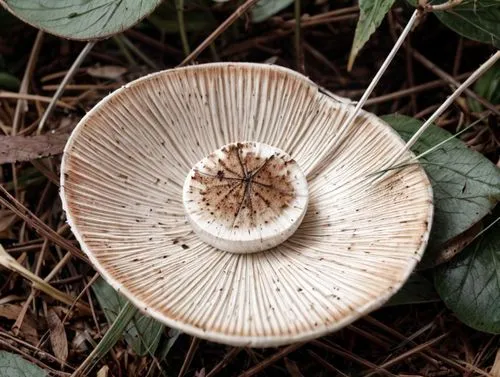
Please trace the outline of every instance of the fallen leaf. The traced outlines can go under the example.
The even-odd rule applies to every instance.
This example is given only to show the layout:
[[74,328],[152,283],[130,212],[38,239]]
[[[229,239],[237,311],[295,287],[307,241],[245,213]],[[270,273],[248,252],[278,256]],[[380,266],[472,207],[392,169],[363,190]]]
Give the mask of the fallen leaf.
[[500,377],[500,349],[498,349],[496,355],[494,363],[490,372],[490,375],[493,377]]
[[50,342],[55,356],[62,361],[66,361],[68,356],[68,344],[65,330],[64,325],[53,309],[49,309],[46,318],[47,322],[50,332]]
[[90,76],[100,78],[111,79],[115,80],[119,78],[128,71],[125,67],[109,65],[107,66],[98,66],[87,68],[87,72]]
[[[28,313],[26,313],[20,329],[19,330],[21,337],[31,344],[36,344],[39,342],[39,338],[37,328],[37,324],[33,317]],[[6,318],[14,321],[18,318],[22,311],[22,306],[13,304],[2,304],[0,307],[0,317]]]
[[62,153],[65,145],[69,136],[69,133],[57,134],[49,134],[33,136],[0,136],[0,164],[34,160],[40,158],[60,154]]
[[108,377],[109,367],[105,365],[97,372],[97,376],[95,377]]

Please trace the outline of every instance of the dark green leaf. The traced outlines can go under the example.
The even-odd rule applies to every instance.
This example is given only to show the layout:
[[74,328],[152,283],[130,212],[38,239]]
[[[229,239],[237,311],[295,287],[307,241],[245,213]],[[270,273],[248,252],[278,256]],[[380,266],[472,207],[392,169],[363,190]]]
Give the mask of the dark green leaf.
[[[500,1],[496,0],[464,0],[461,4],[444,11],[435,11],[434,13],[442,23],[459,34],[468,38],[478,41],[491,44],[500,49]],[[434,0],[431,4],[442,4],[449,0]],[[407,0],[411,5],[416,6],[418,0]]]
[[440,299],[431,282],[426,278],[420,274],[416,273],[413,273],[401,289],[387,302],[385,306],[405,305],[412,304],[430,303],[440,301]]
[[[185,7],[184,16],[185,32],[199,32],[213,29],[216,23],[212,13],[199,7],[195,7],[192,1],[185,0],[184,3]],[[177,34],[179,31],[179,27],[177,13],[175,3],[174,1],[163,2],[147,19],[157,28],[168,34]]]
[[71,39],[84,40],[103,38],[120,32],[131,27],[154,10],[162,0],[57,0],[3,0],[7,9],[22,20],[38,28],[53,34]]
[[[127,327],[124,334],[124,338],[137,354],[142,356],[154,353],[157,348],[164,326],[152,318],[137,313]],[[100,305],[103,310],[107,320],[111,325],[115,320],[117,315],[127,302],[126,299],[121,296],[108,284],[104,280],[100,278],[91,286],[94,292]]]
[[457,316],[463,322],[474,329],[492,333],[500,333],[500,222],[488,230],[458,256],[449,263],[439,267],[435,272],[435,284],[438,292],[445,303]]
[[356,29],[354,39],[349,57],[348,68],[350,70],[358,53],[373,33],[381,23],[386,14],[392,6],[395,0],[359,0],[360,10],[360,15]]
[[[435,252],[443,243],[460,234],[469,228],[490,212],[500,198],[500,170],[481,154],[467,148],[460,140],[453,139],[420,160],[431,181],[434,193],[435,215],[428,249],[424,257],[424,265],[433,258]],[[423,123],[419,121],[402,115],[389,115],[381,117],[387,122],[399,133],[404,140],[408,140]],[[416,143],[411,150],[417,154],[424,152],[452,135],[448,132],[432,125]]]
[[0,89],[4,89],[12,91],[18,91],[20,85],[20,81],[14,76],[13,76],[6,72],[0,72]]
[[0,377],[46,377],[47,373],[36,365],[31,363],[19,356],[15,354],[9,353],[4,351],[0,351]]
[[251,18],[254,23],[262,22],[273,16],[282,10],[294,3],[294,0],[260,0],[251,10]]
[[[500,103],[500,62],[497,62],[494,66],[489,69],[484,75],[479,78],[474,87],[474,90],[477,94],[486,99],[491,103],[495,105]],[[479,112],[483,110],[482,105],[475,100],[471,99],[469,103],[473,111]]]

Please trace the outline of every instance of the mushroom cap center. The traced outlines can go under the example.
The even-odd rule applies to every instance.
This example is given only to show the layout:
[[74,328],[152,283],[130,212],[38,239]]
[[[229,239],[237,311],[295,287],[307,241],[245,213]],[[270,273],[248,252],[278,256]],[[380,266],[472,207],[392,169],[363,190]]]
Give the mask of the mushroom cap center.
[[221,250],[236,253],[251,253],[265,250],[279,245],[294,233],[304,218],[308,202],[308,192],[307,181],[298,164],[286,153],[277,148],[259,142],[242,142],[225,145],[200,161],[193,167],[186,178],[183,190],[183,201],[186,215],[193,229],[203,241]]

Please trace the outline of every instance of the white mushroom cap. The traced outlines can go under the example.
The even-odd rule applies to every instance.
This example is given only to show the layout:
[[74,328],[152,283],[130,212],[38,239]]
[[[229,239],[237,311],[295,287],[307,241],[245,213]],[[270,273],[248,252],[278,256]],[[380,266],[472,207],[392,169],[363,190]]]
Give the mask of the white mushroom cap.
[[[67,144],[61,170],[61,196],[68,220],[83,250],[106,280],[142,310],[168,325],[205,339],[238,346],[276,346],[317,337],[340,328],[381,305],[401,287],[421,257],[427,243],[433,212],[431,185],[422,168],[417,165],[402,169],[385,180],[374,184],[366,176],[382,168],[405,145],[396,132],[374,115],[362,112],[348,129],[346,139],[331,149],[326,148],[353,109],[350,104],[332,99],[304,76],[280,67],[255,64],[219,63],[164,71],[136,80],[106,97],[80,121]],[[183,199],[183,188],[187,176],[198,162],[225,145],[245,141],[262,143],[288,153],[307,178],[308,204],[305,216],[293,235],[271,249],[248,254],[221,251],[203,240],[186,217]],[[312,167],[320,163],[319,174],[311,174]]]

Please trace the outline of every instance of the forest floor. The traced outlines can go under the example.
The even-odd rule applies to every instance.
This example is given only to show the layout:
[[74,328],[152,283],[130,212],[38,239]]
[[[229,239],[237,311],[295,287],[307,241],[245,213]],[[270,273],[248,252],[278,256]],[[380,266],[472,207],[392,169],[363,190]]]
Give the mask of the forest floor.
[[[66,251],[48,238],[39,224],[45,224],[73,245],[79,247],[65,222],[58,193],[60,156],[68,134],[82,116],[109,92],[127,82],[150,72],[177,66],[185,58],[178,34],[159,30],[146,20],[124,34],[131,45],[125,45],[117,38],[98,41],[63,94],[61,101],[46,123],[43,135],[53,131],[64,136],[47,142],[51,157],[39,159],[14,145],[8,157],[17,161],[3,164],[0,173],[1,184],[14,197],[9,199],[3,194],[0,210],[0,236],[3,247],[19,262],[42,278],[53,272],[52,286],[92,306],[92,314],[72,316],[64,305],[31,287],[30,281],[3,268],[0,275],[0,349],[19,354],[55,375],[69,376],[90,353],[109,325],[89,285],[96,273],[92,266],[76,258],[67,258],[64,265],[58,264]],[[499,345],[499,337],[476,331],[459,322],[441,301],[429,303],[393,306],[380,309],[340,331],[317,340],[276,349],[238,349],[180,335],[164,359],[136,355],[125,341],[120,341],[91,371],[91,376],[293,376],[500,376],[500,372],[492,370]],[[343,0],[331,5],[324,1],[312,2],[301,10],[309,15],[301,26],[301,45],[297,48],[294,39],[295,22],[292,9],[288,8],[265,22],[252,24],[245,15],[196,58],[195,62],[231,61],[268,62],[288,67],[303,73],[320,85],[341,96],[359,99],[409,18],[412,10],[404,4],[393,9],[359,55],[351,72],[347,72],[347,62],[359,12],[351,1]],[[434,16],[428,15],[420,22],[380,82],[364,109],[379,115],[400,113],[424,120],[450,95],[451,88],[443,72],[461,81],[492,53],[491,47],[462,38],[439,23]],[[12,135],[12,126],[20,137],[34,135],[47,103],[84,44],[46,35],[35,44],[38,30],[12,19],[9,24],[0,25],[0,56],[4,65],[20,80],[26,76],[27,89],[0,93],[0,134]],[[435,124],[452,132],[475,119],[464,95]],[[470,147],[482,153],[494,163],[498,164],[499,146],[485,134],[469,134],[462,140]],[[200,44],[212,29],[192,26],[196,30],[189,34],[192,49]],[[232,12],[224,5],[216,5],[210,11],[218,24]],[[22,218],[21,205],[30,209],[37,218]],[[9,201],[17,211],[6,206]]]

